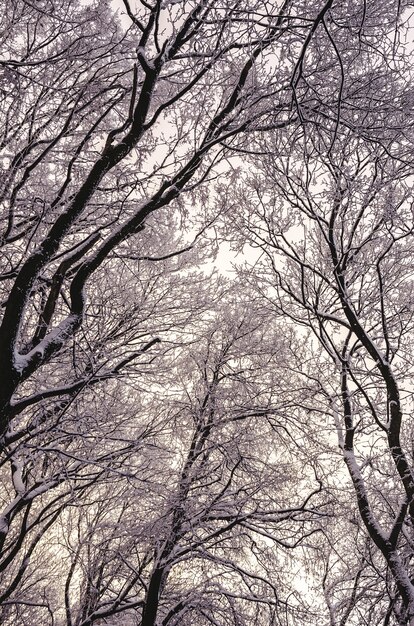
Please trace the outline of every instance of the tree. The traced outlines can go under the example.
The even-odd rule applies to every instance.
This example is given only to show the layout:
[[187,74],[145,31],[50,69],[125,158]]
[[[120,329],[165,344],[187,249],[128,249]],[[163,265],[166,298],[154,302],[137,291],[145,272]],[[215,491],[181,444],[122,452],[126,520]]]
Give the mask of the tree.
[[[271,150],[265,180],[260,180],[259,199],[266,205],[269,183],[291,198],[292,165],[287,153],[301,160],[324,187],[321,193],[311,180],[303,184],[311,202],[319,203],[319,193],[335,198],[355,166],[346,141],[362,159],[373,157],[386,183],[405,180],[411,138],[400,122],[411,93],[403,84],[409,73],[398,37],[407,3],[377,3],[376,13],[354,0],[340,6],[332,1],[288,0],[263,4],[255,0],[119,2],[117,18],[111,3],[63,0],[17,1],[3,14],[1,68],[2,231],[1,248],[0,423],[2,488],[1,545],[1,619],[6,623],[49,620],[69,626],[119,619],[149,625],[160,619],[171,624],[197,619],[202,623],[283,622],[282,605],[302,623],[310,616],[292,579],[291,549],[313,541],[314,531],[322,527],[321,467],[315,449],[302,450],[308,440],[317,445],[306,419],[320,397],[333,399],[328,362],[320,358],[320,381],[307,372],[309,401],[298,378],[307,367],[299,363],[292,346],[309,362],[303,343],[288,322],[282,332],[255,303],[247,305],[239,287],[234,305],[220,281],[208,280],[206,266],[217,243],[217,219],[225,216],[232,234],[238,214],[237,188],[248,157]],[[298,495],[274,494],[283,460],[270,450],[280,446],[296,473]],[[411,616],[406,588],[397,577],[392,609],[401,621]],[[271,344],[261,354],[256,347],[271,340],[273,327],[287,336],[276,365]],[[364,397],[373,382],[370,350],[358,391]],[[410,556],[399,537],[388,563],[396,576],[395,556],[408,563]],[[344,381],[369,343],[349,348]],[[395,494],[383,480],[379,500],[382,515],[390,514],[381,497],[394,507]],[[388,123],[384,136],[378,129],[372,102],[379,93],[381,124]],[[277,306],[297,321],[311,323],[283,301]],[[399,79],[388,82],[387,59],[392,57]],[[366,188],[364,168],[355,167],[360,191]],[[399,459],[396,465],[407,493],[411,489]],[[285,576],[277,577],[278,559],[290,564]],[[336,319],[322,319],[324,341]],[[239,205],[245,206],[248,186],[244,182]],[[377,403],[384,403],[384,385],[379,384]],[[217,313],[220,297],[230,310]],[[189,573],[199,575],[197,589],[191,582]],[[56,592],[54,600],[46,590],[51,583]],[[315,237],[315,250],[321,251],[321,237]],[[394,476],[386,462],[380,471]],[[374,199],[365,208],[377,212]],[[64,570],[64,586],[55,573]],[[283,210],[276,227],[283,229]],[[188,372],[188,358],[196,372]]]
[[[247,276],[279,314],[283,311],[294,323],[311,330],[323,350],[322,356],[314,353],[313,371],[303,371],[314,386],[316,366],[321,406],[325,406],[336,425],[339,446],[353,485],[359,513],[370,538],[385,560],[392,580],[391,584],[384,572],[379,583],[390,600],[375,623],[414,624],[414,593],[412,568],[413,478],[411,427],[407,418],[411,410],[412,344],[412,268],[413,224],[411,183],[412,143],[411,125],[403,125],[410,89],[404,79],[412,70],[404,45],[395,43],[405,27],[384,19],[383,40],[368,53],[366,43],[374,15],[364,15],[363,35],[356,33],[358,57],[350,48],[351,31],[342,32],[337,23],[326,24],[325,45],[330,45],[343,71],[336,119],[328,113],[329,101],[307,103],[302,128],[275,141],[252,174],[249,195],[243,190],[246,213],[238,218],[243,233],[263,254]],[[304,62],[302,90],[322,94],[323,85],[307,72]],[[356,113],[355,99],[364,103]],[[315,51],[323,47],[313,40]]]
[[80,506],[75,536],[68,539],[71,565],[67,569],[66,593],[71,623],[85,626],[101,618],[122,613],[121,620],[138,613],[141,624],[215,623],[219,616],[223,624],[248,623],[258,615],[262,621],[275,620],[279,611],[306,616],[297,599],[286,600],[288,576],[277,572],[281,551],[288,554],[312,536],[328,513],[317,480],[303,482],[302,492],[292,500],[288,494],[301,470],[297,455],[291,454],[280,432],[280,394],[283,372],[278,370],[278,384],[263,386],[263,361],[273,361],[283,348],[283,342],[276,338],[271,353],[262,343],[266,318],[248,311],[241,316],[237,301],[231,300],[221,291],[220,306],[226,311],[209,318],[186,348],[180,347],[181,356],[174,358],[170,383],[165,380],[162,394],[156,393],[141,418],[145,424],[156,414],[162,426],[152,437],[152,447],[141,448],[139,477],[127,484],[121,480],[122,493],[115,493],[110,482],[112,507],[109,512],[102,495],[98,505],[95,488],[95,505]]
[[[155,291],[162,281],[152,263],[163,262],[199,237],[214,217],[204,208],[211,197],[213,206],[220,177],[232,148],[243,145],[242,133],[294,123],[295,115],[290,106],[289,83],[295,62],[268,65],[278,51],[310,33],[313,19],[320,20],[317,6],[305,20],[301,18],[302,3],[268,4],[265,14],[258,2],[204,2],[123,4],[124,22],[118,22],[109,4],[61,1],[32,3],[22,0],[3,13],[1,130],[2,134],[2,290],[3,316],[0,331],[0,368],[3,376],[0,394],[0,432],[2,439],[3,494],[2,537],[3,603],[9,602],[28,576],[27,565],[43,536],[67,507],[121,470],[151,431],[151,423],[132,437],[127,426],[131,422],[132,406],[119,377],[128,375],[131,386],[135,375],[150,367],[159,340],[176,341],[176,331],[191,318],[192,307],[168,305],[168,293]],[[181,219],[182,242],[175,242],[169,233]],[[113,437],[111,422],[102,418],[110,414],[118,425]],[[190,220],[187,206],[196,205]],[[120,397],[123,403],[121,412],[115,404]]]
[[[162,240],[162,252],[156,251],[155,257],[177,252],[173,242],[149,236],[148,230],[172,228],[173,219],[166,213],[141,231],[148,215],[174,201],[185,188],[197,203],[196,189],[226,149],[214,149],[253,122],[252,107],[241,108],[242,98],[254,99],[252,83],[246,82],[256,59],[280,36],[279,28],[260,18],[253,32],[245,27],[245,10],[234,23],[215,3],[186,3],[184,7],[142,4],[134,15],[126,2],[131,25],[121,29],[108,5],[83,4],[64,1],[37,5],[21,1],[4,13],[2,127],[3,172],[2,299],[5,311],[0,331],[2,384],[1,399],[4,482],[2,527],[4,570],[20,559],[17,569],[4,581],[4,602],[23,578],[28,558],[46,530],[75,492],[93,485],[111,467],[124,463],[137,443],[117,447],[106,424],[96,418],[108,411],[108,402],[98,401],[98,390],[105,383],[105,399],[118,392],[114,379],[136,367],[158,343],[157,330],[170,331],[173,312],[159,326],[156,317],[165,315],[157,302],[149,312],[152,326],[148,328],[142,306],[158,280],[141,266],[153,256],[152,246]],[[122,301],[121,292],[136,274],[142,288]],[[189,113],[188,100],[204,90],[205,99]],[[104,436],[105,448],[96,455],[95,442]],[[208,101],[213,108],[210,118],[200,116]],[[185,318],[185,306],[173,323],[179,327]],[[281,15],[274,18],[288,35]],[[210,86],[210,100],[206,88],[208,74]],[[244,51],[245,59],[233,59]],[[95,282],[86,284],[94,272]],[[120,423],[116,435],[123,437]],[[232,81],[222,82],[231,72]],[[157,300],[169,298],[160,292]]]

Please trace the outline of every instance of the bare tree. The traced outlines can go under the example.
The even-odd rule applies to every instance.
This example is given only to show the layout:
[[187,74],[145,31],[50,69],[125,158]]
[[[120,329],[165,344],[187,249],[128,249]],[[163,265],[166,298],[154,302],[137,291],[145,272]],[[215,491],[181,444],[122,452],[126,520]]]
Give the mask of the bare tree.
[[[0,68],[1,248],[0,405],[1,471],[0,564],[2,621],[22,625],[33,619],[81,626],[111,618],[148,625],[184,623],[284,623],[282,608],[302,623],[310,616],[287,572],[278,589],[278,558],[287,563],[292,549],[312,540],[321,518],[320,465],[305,442],[318,442],[305,417],[318,412],[316,401],[328,402],[333,415],[345,412],[345,433],[337,422],[341,445],[355,485],[364,524],[392,571],[395,588],[388,586],[390,612],[401,625],[414,620],[410,566],[410,513],[414,491],[406,432],[400,437],[401,414],[410,395],[405,390],[411,321],[409,288],[411,127],[402,125],[411,98],[406,48],[401,38],[408,3],[377,2],[375,11],[364,3],[324,1],[191,0],[117,3],[118,18],[111,2],[17,1],[2,16]],[[224,298],[225,289],[200,270],[216,245],[216,217],[225,215],[231,238],[241,211],[253,198],[258,211],[251,211],[244,230],[271,262],[253,281],[267,299],[264,311],[237,295],[237,305]],[[300,364],[292,348],[303,344],[287,321],[283,332],[267,316],[273,305],[295,322],[312,329],[332,359],[318,357],[318,377]],[[297,495],[275,492],[281,470],[295,472],[299,457],[311,472],[296,475]],[[288,337],[282,348],[295,365],[285,366],[287,356],[273,357],[271,327]],[[245,175],[238,191],[246,157],[265,156],[254,168],[250,190]],[[332,372],[340,368],[341,390],[332,383]],[[220,297],[230,309],[215,318]],[[46,591],[53,579],[59,603]],[[299,376],[307,374],[305,399]],[[284,467],[279,449],[293,461]],[[38,567],[43,554],[51,567]],[[58,579],[61,558],[65,584]]]
[[[403,125],[410,88],[400,77],[410,74],[411,68],[404,45],[395,43],[405,28],[385,21],[381,26],[388,34],[370,53],[375,68],[363,78],[358,78],[365,55],[364,39],[359,37],[359,59],[351,62],[340,46],[341,36],[334,24],[327,24],[326,43],[331,43],[345,71],[341,87],[343,110],[338,108],[336,121],[331,120],[321,127],[315,116],[327,111],[325,102],[315,111],[310,108],[302,129],[274,144],[280,155],[278,159],[264,157],[251,177],[250,196],[244,190],[246,213],[240,216],[241,229],[262,254],[254,269],[245,273],[278,313],[283,312],[297,325],[311,330],[315,340],[308,345],[318,371],[303,371],[310,381],[318,380],[321,406],[325,406],[336,426],[339,446],[353,484],[358,509],[368,535],[385,560],[393,582],[383,570],[379,576],[382,596],[389,598],[376,623],[414,624],[414,593],[412,568],[413,478],[411,427],[408,417],[412,410],[412,293],[413,202],[410,178],[412,170],[412,136],[410,123]],[[350,120],[347,107],[355,102],[355,82],[363,105],[359,113],[367,123],[362,132]],[[364,17],[363,32],[370,32],[371,18],[368,12]],[[354,577],[357,595],[363,569]],[[322,355],[316,353],[315,339],[323,349]]]
[[[134,6],[124,0],[122,22],[115,17],[109,2],[85,3],[60,0],[35,3],[22,0],[3,13],[1,67],[1,211],[3,228],[1,242],[1,297],[3,312],[0,334],[0,429],[2,452],[2,603],[10,603],[20,588],[30,586],[30,563],[48,529],[54,527],[63,511],[96,488],[98,494],[126,466],[157,427],[157,415],[131,429],[137,398],[145,385],[162,385],[162,372],[152,360],[179,340],[180,332],[191,333],[193,312],[203,310],[200,276],[189,274],[189,262],[173,261],[179,252],[189,252],[220,210],[219,184],[233,174],[228,160],[231,149],[245,149],[247,133],[294,124],[297,114],[291,109],[290,82],[297,57],[274,63],[281,51],[310,35],[332,1],[309,10],[300,2],[269,3],[264,11],[261,2],[139,2]],[[185,289],[191,294],[191,304],[185,304]],[[173,237],[177,226],[183,235]]]

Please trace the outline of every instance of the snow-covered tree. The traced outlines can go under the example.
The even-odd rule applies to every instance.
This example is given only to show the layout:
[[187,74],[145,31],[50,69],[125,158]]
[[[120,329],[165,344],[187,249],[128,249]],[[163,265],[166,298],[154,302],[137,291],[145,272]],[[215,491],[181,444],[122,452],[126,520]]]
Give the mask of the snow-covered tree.
[[[15,1],[5,6],[0,19],[0,212],[1,218],[0,451],[0,620],[5,624],[45,623],[78,626],[104,622],[148,625],[322,623],[351,623],[364,600],[359,585],[375,570],[383,579],[375,614],[402,625],[414,621],[410,528],[414,494],[409,423],[402,429],[402,414],[411,408],[411,125],[406,117],[412,108],[411,68],[405,35],[410,24],[410,2],[316,0],[195,0]],[[386,560],[379,561],[358,525],[350,533],[353,556],[335,558],[341,544],[328,522],[341,498],[352,509],[328,425],[333,419],[368,535]],[[232,285],[212,269],[223,236],[244,252],[247,240],[260,249],[252,268]],[[349,586],[340,582],[344,562],[350,564]],[[302,567],[312,579],[298,583],[297,573]],[[342,513],[338,527],[353,525]],[[318,588],[319,597],[313,604],[309,594]]]
[[[235,219],[242,234],[241,246],[247,239],[262,253],[254,268],[245,270],[245,277],[277,312],[286,314],[292,324],[312,331],[309,356],[313,351],[313,368],[303,372],[313,386],[318,379],[320,404],[330,415],[337,432],[340,452],[348,470],[360,516],[370,539],[384,560],[377,577],[378,597],[385,597],[382,614],[376,613],[375,623],[414,624],[413,546],[412,539],[414,491],[414,471],[412,449],[412,357],[413,309],[412,305],[413,211],[412,178],[413,148],[412,121],[406,116],[410,106],[412,62],[404,38],[406,31],[403,15],[398,26],[394,21],[391,6],[384,7],[380,26],[376,6],[366,12],[361,32],[343,29],[338,23],[327,26],[321,40],[334,49],[332,61],[341,66],[340,98],[335,115],[328,113],[329,99],[308,106],[300,129],[260,141],[261,156],[252,167],[248,191],[241,190],[244,206]],[[319,99],[324,86],[315,73],[307,77],[305,65],[301,86],[310,94],[310,81]],[[368,557],[361,554],[360,574],[354,573],[356,601]],[[373,47],[367,40],[381,30],[382,36]],[[324,45],[313,40],[315,53]],[[345,623],[341,617],[332,617],[334,623]]]

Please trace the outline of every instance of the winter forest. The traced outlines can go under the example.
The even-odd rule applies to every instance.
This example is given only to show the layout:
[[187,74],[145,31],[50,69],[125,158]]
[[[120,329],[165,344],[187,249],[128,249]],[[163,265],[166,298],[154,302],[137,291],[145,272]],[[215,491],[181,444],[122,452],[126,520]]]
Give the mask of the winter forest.
[[0,624],[4,626],[414,626],[414,2],[404,0],[2,0],[0,18]]

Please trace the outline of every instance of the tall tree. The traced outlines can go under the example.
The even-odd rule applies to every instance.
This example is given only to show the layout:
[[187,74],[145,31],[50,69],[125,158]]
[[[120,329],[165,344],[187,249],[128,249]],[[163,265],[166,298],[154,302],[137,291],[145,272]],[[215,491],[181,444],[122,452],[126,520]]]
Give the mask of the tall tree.
[[[174,199],[186,217],[185,202],[177,199],[186,190],[189,202],[198,204],[207,198],[196,194],[197,186],[209,178],[228,148],[220,145],[265,116],[266,107],[254,108],[254,103],[272,91],[266,86],[256,95],[257,71],[266,49],[276,46],[281,35],[291,36],[291,28],[283,10],[249,23],[257,8],[201,2],[140,4],[134,12],[126,1],[127,26],[119,25],[108,3],[83,3],[64,0],[37,4],[22,1],[3,11],[1,128],[2,166],[2,323],[0,328],[1,418],[3,484],[1,528],[3,572],[18,563],[4,582],[2,599],[5,603],[23,578],[29,558],[43,533],[61,511],[61,504],[126,460],[141,437],[122,446],[124,416],[112,403],[118,391],[115,379],[145,367],[154,355],[159,336],[185,324],[196,304],[186,305],[181,297],[190,277],[182,282],[181,295],[172,286],[180,273],[159,275],[153,261],[192,244],[173,241],[174,218],[165,209]],[[280,123],[289,123],[290,116],[281,93]],[[116,434],[111,438],[112,425],[103,419],[109,412],[117,423]],[[164,212],[142,230],[149,215],[162,208]],[[211,218],[201,216],[201,230]],[[106,387],[103,402],[97,391]],[[96,450],[96,440],[104,443]]]
[[[16,1],[2,12],[0,68],[1,236],[0,416],[1,470],[0,564],[2,621],[15,624],[35,619],[80,626],[106,619],[171,624],[197,619],[202,623],[283,623],[283,595],[275,582],[279,554],[313,537],[315,517],[321,518],[318,493],[321,467],[314,461],[316,439],[304,416],[315,411],[316,399],[328,400],[336,416],[341,402],[347,422],[342,447],[356,487],[363,520],[393,573],[395,587],[389,587],[391,611],[402,624],[413,620],[409,528],[412,488],[410,461],[400,435],[402,401],[396,385],[408,372],[399,354],[409,346],[409,295],[402,309],[395,302],[409,282],[410,219],[409,204],[410,127],[402,125],[411,97],[406,47],[401,39],[408,2],[375,3],[293,0],[262,3],[255,0],[138,0],[113,3],[64,0]],[[221,286],[199,270],[216,244],[216,217],[226,215],[231,238],[240,209],[252,200],[245,174],[246,158],[270,153],[253,167],[259,210],[251,212],[245,229],[271,260],[272,277],[263,310],[239,296],[234,311]],[[315,332],[340,370],[342,389],[333,389],[329,361],[318,356],[319,378],[299,363],[293,349],[303,345],[287,321],[283,332],[266,315],[275,296],[278,309]],[[298,457],[311,472],[297,475],[297,496],[274,494],[282,464],[279,445],[295,470]],[[368,511],[362,479],[354,470],[360,454],[364,472],[379,480]],[[391,463],[378,453],[372,423],[388,436]],[[272,347],[274,329],[288,337],[276,364]],[[361,431],[362,448],[355,449],[351,409]],[[378,311],[362,306],[362,292],[379,305]],[[303,399],[298,374],[313,382]],[[64,586],[57,577],[59,557],[66,565]],[[52,579],[56,582],[58,605],[46,590]],[[394,529],[386,539],[380,529],[390,518]],[[307,352],[299,347],[306,365],[315,346],[310,340]],[[267,208],[276,188],[278,197],[269,219]],[[307,243],[298,243],[298,229],[306,227]],[[268,277],[256,275],[254,288],[262,288]],[[398,477],[403,487],[399,499],[392,486]],[[291,610],[301,606],[294,585]],[[220,297],[230,309],[217,317]],[[194,588],[188,571],[204,583]],[[106,498],[113,506],[110,516],[103,503]],[[389,409],[389,425],[379,415]],[[288,353],[295,367],[284,367]],[[63,547],[58,558],[50,545]],[[281,248],[285,261],[274,261]],[[372,446],[367,464],[365,445]],[[307,612],[296,613],[302,624]]]
[[[329,113],[330,101],[317,74],[307,71],[304,59],[300,88],[313,100],[307,104],[301,129],[267,144],[268,156],[263,156],[251,175],[250,194],[243,189],[245,212],[240,211],[239,223],[244,236],[263,253],[253,269],[245,272],[278,313],[284,312],[291,321],[311,330],[324,352],[317,355],[313,341],[314,363],[319,369],[320,401],[336,425],[339,446],[351,479],[361,519],[372,542],[384,558],[394,583],[381,590],[390,600],[381,617],[382,623],[414,624],[414,592],[412,566],[412,535],[414,490],[410,416],[411,402],[413,313],[411,304],[412,282],[413,225],[411,176],[413,150],[411,121],[407,119],[407,108],[412,86],[404,80],[410,75],[412,63],[404,43],[404,21],[396,22],[389,6],[383,8],[383,20],[379,26],[376,13],[364,12],[361,31],[346,30],[339,23],[327,21],[320,45],[313,39],[314,53],[326,46],[332,49],[332,61],[342,68],[335,115]],[[303,372],[314,384],[315,372]],[[382,39],[372,41],[382,31]],[[264,154],[264,139],[259,148]]]

